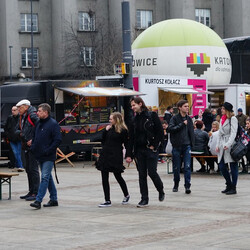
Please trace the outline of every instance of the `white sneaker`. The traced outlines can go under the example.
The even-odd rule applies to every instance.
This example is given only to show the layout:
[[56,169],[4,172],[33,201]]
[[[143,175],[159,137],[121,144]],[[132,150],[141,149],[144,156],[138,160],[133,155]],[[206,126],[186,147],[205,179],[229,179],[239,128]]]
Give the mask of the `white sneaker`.
[[123,198],[122,204],[124,205],[128,204],[129,198],[130,200],[130,195],[127,195],[127,196]]
[[111,201],[105,201],[104,203],[97,205],[100,207],[111,207],[112,206]]

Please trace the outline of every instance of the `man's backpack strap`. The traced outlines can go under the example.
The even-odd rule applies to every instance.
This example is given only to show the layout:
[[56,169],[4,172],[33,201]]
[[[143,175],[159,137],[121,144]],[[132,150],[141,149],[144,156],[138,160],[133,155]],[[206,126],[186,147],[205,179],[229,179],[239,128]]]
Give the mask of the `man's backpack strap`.
[[29,113],[27,118],[29,123],[34,127],[35,127],[35,125],[31,119],[30,116],[30,115]]

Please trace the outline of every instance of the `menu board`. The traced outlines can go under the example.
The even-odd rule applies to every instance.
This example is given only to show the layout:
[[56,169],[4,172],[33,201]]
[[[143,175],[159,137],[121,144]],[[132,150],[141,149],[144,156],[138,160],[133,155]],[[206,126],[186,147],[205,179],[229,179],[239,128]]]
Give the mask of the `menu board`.
[[109,121],[110,112],[110,108],[106,108],[106,107],[104,108],[91,108],[90,111],[90,117],[89,122],[92,123],[108,123]]

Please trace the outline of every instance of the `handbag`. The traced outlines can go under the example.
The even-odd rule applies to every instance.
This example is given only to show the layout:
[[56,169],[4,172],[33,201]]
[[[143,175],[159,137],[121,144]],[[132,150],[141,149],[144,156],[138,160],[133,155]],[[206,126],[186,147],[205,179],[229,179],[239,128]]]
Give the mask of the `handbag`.
[[246,143],[244,143],[242,138],[239,138],[236,142],[232,147],[230,153],[233,160],[237,162],[238,161],[243,157],[247,153],[248,149],[247,145],[244,144]]
[[[232,147],[230,153],[233,160],[237,162],[237,161],[241,160],[244,155],[246,155],[246,154],[248,150],[248,146],[250,139],[249,137],[243,128],[238,123],[238,127],[236,136],[235,140],[235,144]],[[230,120],[230,131],[231,129],[231,118]]]

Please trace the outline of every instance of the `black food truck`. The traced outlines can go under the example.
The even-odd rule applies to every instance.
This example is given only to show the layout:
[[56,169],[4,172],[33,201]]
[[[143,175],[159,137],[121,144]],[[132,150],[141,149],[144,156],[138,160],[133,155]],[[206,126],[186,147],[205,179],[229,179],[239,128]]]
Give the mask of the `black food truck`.
[[[60,149],[65,153],[75,152],[78,157],[85,156],[89,158],[89,153],[95,142],[100,142],[101,136],[103,130],[109,122],[109,114],[115,111],[123,111],[123,97],[142,95],[139,92],[125,88],[116,82],[101,82],[93,80],[74,80],[70,81],[56,80],[48,80],[50,81],[27,82],[6,83],[0,87],[1,107],[1,133],[8,117],[11,113],[12,106],[22,99],[28,99],[31,103],[31,105],[36,107],[41,103],[46,102],[50,104],[52,109],[52,115],[60,125],[63,140]],[[7,156],[7,150],[5,138],[3,132],[1,135],[1,156]]]

